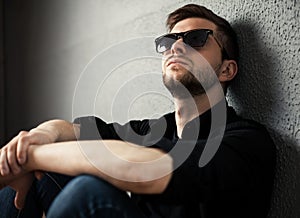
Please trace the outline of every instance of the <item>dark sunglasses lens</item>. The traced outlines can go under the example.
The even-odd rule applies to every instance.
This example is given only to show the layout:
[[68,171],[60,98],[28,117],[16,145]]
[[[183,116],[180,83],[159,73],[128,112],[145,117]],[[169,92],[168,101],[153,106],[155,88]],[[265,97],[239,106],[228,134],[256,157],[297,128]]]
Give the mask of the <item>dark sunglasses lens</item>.
[[207,31],[201,30],[195,30],[197,31],[188,32],[184,38],[185,43],[192,47],[202,47],[205,43],[208,37],[208,35]]
[[[205,44],[207,39],[210,32],[209,32],[205,30],[197,30],[186,33],[183,37],[183,42],[192,47],[201,47]],[[170,49],[172,49],[171,48],[173,44],[178,38],[175,34],[169,34],[159,37],[155,40],[156,46],[156,50],[158,53],[162,53]]]
[[158,53],[162,53],[170,49],[171,49],[172,45],[176,40],[176,36],[169,34],[171,35],[168,35],[162,36],[158,38],[155,40],[156,46],[156,50]]

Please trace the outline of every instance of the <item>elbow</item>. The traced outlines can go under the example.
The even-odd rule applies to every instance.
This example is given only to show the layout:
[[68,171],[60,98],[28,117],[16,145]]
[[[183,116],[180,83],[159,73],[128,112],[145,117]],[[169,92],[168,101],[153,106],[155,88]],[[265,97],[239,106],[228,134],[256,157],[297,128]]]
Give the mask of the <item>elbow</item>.
[[138,177],[138,181],[134,182],[130,182],[130,184],[128,185],[126,190],[137,194],[160,194],[164,192],[168,185],[171,177],[171,173],[167,175],[153,180],[148,180],[146,181],[141,179],[145,179],[143,178]]
[[160,194],[165,190],[169,183],[172,176],[172,167],[173,169],[172,161],[169,160],[163,163],[151,163],[153,164],[145,163],[136,163],[136,167],[131,164],[127,173],[128,178],[132,183],[131,189],[129,191],[136,193],[143,194]]
[[171,174],[170,174],[161,178],[151,181],[145,182],[141,184],[139,190],[141,190],[141,194],[160,194],[164,192],[168,185],[171,177]]

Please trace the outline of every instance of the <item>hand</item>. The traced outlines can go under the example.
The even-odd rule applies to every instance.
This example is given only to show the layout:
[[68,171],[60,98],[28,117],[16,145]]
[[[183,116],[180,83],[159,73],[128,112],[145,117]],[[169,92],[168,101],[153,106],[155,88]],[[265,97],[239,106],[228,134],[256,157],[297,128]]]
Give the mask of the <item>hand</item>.
[[32,185],[32,183],[34,179],[33,173],[28,173],[22,177],[10,183],[9,186],[10,186],[16,191],[16,195],[14,201],[16,208],[21,209],[24,207],[27,194]]
[[21,165],[27,161],[27,151],[29,146],[33,144],[38,145],[51,143],[55,142],[56,138],[55,133],[49,131],[44,129],[35,128],[28,132],[22,131],[0,150],[1,151],[0,156],[0,174],[3,176],[7,175],[12,174],[16,175],[21,172]]
[[20,175],[16,176],[11,176],[13,175],[2,177],[1,175],[0,178],[0,189],[6,186],[10,186],[11,187],[16,191],[16,195],[14,201],[16,208],[21,209],[23,208],[25,204],[26,196],[29,190],[30,189],[34,178],[33,173],[21,173]]

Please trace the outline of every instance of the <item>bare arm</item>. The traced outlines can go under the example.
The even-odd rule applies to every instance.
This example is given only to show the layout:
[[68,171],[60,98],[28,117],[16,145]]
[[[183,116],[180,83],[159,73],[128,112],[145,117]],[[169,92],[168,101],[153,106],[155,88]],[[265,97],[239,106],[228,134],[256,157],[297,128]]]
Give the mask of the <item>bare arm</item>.
[[35,128],[30,131],[32,132],[37,130],[49,132],[48,133],[52,136],[52,142],[56,142],[67,141],[75,140],[79,137],[80,133],[80,127],[78,124],[74,124],[64,120],[60,120],[56,119],[57,120],[53,120],[47,121],[41,124]]
[[80,129],[79,125],[73,124],[67,121],[61,120],[52,120],[43,123],[28,132],[23,130],[6,145],[1,149],[0,162],[0,175],[18,174],[21,170],[20,164],[21,165],[26,162],[27,158],[27,151],[29,146],[33,144],[37,145],[53,143],[54,142],[73,140],[76,140],[80,133]]
[[51,144],[40,146],[33,145],[29,147],[28,154],[28,160],[24,166],[26,170],[32,171],[36,170],[51,171],[68,175],[91,174],[100,177],[114,185],[120,189],[137,193],[160,193],[165,190],[171,177],[172,167],[172,158],[167,154],[158,149],[139,146],[126,142],[111,140],[105,140],[103,141],[74,141]]
[[51,143],[61,141],[76,140],[80,133],[79,125],[73,124],[67,121],[61,120],[51,120],[41,124],[28,132],[23,130],[2,148],[0,150],[0,189],[5,186],[9,185],[16,190],[15,206],[19,209],[23,207],[26,198],[26,194],[30,187],[33,180],[33,173],[28,173],[24,175],[25,172],[22,169],[21,164],[24,164],[27,160],[27,152],[30,145],[39,145]]

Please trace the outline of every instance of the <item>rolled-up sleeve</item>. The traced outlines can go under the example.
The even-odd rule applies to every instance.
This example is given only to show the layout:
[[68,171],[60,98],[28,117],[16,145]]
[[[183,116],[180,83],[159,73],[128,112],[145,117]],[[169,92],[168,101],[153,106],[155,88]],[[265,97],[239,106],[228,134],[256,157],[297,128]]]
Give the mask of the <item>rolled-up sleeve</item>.
[[79,140],[92,140],[111,139],[119,139],[119,138],[115,131],[112,123],[107,123],[105,122],[101,119],[97,117],[91,116],[88,116],[84,117],[75,118],[74,123],[80,125],[80,136]]
[[128,122],[124,124],[115,123],[117,122],[107,123],[98,117],[92,116],[88,116],[84,117],[75,118],[74,123],[81,125],[80,126],[80,136],[79,140],[101,140],[110,139],[127,141],[139,144],[143,143],[142,142],[143,136],[147,134],[150,128],[147,120],[143,120],[141,121],[137,120]]

